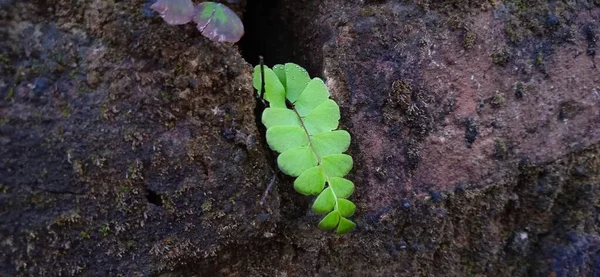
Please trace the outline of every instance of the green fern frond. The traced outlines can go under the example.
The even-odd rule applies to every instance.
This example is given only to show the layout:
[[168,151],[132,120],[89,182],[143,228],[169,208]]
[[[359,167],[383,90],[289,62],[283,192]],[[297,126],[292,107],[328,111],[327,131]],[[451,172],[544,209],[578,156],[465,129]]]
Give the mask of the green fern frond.
[[347,131],[337,129],[339,124],[340,114],[339,106],[329,98],[330,94],[324,82],[319,78],[310,79],[309,75],[305,69],[295,64],[289,63],[283,65],[276,65],[272,68],[256,66],[253,75],[253,85],[260,92],[264,81],[264,99],[269,102],[269,107],[265,109],[262,115],[262,122],[267,128],[266,137],[270,148],[280,153],[277,160],[279,169],[286,174],[297,178],[294,183],[295,190],[304,195],[318,195],[312,206],[314,212],[325,216],[318,225],[320,229],[331,230],[337,227],[337,233],[342,234],[352,231],[355,227],[355,223],[349,220],[356,210],[355,204],[346,199],[354,192],[354,184],[343,177],[352,169],[353,163],[352,157],[344,153],[350,145],[351,137]]

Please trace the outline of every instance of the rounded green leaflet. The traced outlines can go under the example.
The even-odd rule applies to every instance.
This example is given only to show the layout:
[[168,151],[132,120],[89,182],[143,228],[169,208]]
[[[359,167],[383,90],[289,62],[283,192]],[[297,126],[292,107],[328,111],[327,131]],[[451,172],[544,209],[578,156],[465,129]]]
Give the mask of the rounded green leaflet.
[[340,215],[338,211],[332,211],[326,216],[322,219],[318,225],[319,228],[323,230],[331,230],[338,226],[339,221],[340,219]]
[[345,218],[341,217],[340,219],[336,233],[336,234],[340,235],[345,234],[351,231],[355,228],[356,224],[353,222]]
[[[263,69],[264,71],[264,82],[265,84],[264,99],[268,101],[271,107],[276,108],[286,108],[285,99],[285,89],[283,85],[282,85],[274,71],[265,66]],[[256,66],[253,73],[253,85],[256,90],[260,93],[262,83],[260,66]]]
[[278,165],[282,172],[286,174],[294,177],[298,176],[308,169],[316,166],[318,162],[317,158],[312,150],[307,145],[302,147],[295,148],[284,152],[279,155],[277,161]]
[[[286,174],[297,177],[294,183],[294,189],[298,192],[305,195],[318,195],[312,206],[313,211],[320,214],[327,215],[319,222],[319,229],[330,230],[336,228],[338,234],[349,232],[356,227],[354,223],[346,218],[354,214],[356,207],[351,201],[345,199],[354,192],[354,184],[343,177],[352,169],[353,161],[350,156],[342,153],[346,151],[350,145],[351,137],[349,133],[343,130],[336,130],[339,124],[340,114],[339,106],[329,98],[329,93],[323,81],[317,78],[310,80],[306,71],[294,64],[274,65],[273,70],[265,69],[265,86],[270,85],[265,90],[271,106],[264,111],[262,119],[267,129],[267,141],[272,149],[281,153],[277,160],[279,168]],[[280,86],[284,88],[285,97],[293,104],[290,108],[278,98],[279,102],[271,101],[269,91],[276,91]],[[254,81],[254,87],[260,86],[257,73],[255,68]]]
[[300,116],[305,116],[307,115],[318,106],[329,98],[329,93],[323,81],[319,78],[313,78],[308,84],[298,98],[294,103],[294,106]]
[[356,208],[355,204],[350,201],[346,199],[338,199],[338,209],[341,216],[345,217],[349,217],[353,215],[356,209]]
[[[259,94],[260,96],[261,91],[262,79],[261,67],[262,66],[258,65],[254,67],[253,72],[253,86],[256,90],[257,94]],[[263,69],[265,69],[268,67],[264,66]]]
[[291,149],[296,148],[302,146],[308,146],[309,142],[308,138],[304,130],[299,126],[288,125],[286,126],[275,126],[268,129],[266,133],[267,142],[271,149],[281,153]]
[[193,19],[197,24],[197,29],[202,32],[202,34],[213,41],[224,42],[230,42],[234,43],[240,40],[244,33],[244,28],[241,20],[231,9],[226,6],[219,3],[211,2],[201,2],[195,9]]
[[320,166],[315,166],[303,172],[294,182],[294,189],[298,192],[304,195],[316,195],[320,193],[323,189],[325,185],[326,178]]
[[273,66],[273,71],[275,72],[279,79],[281,83],[285,88],[286,86],[286,76],[285,69],[284,65],[278,64]]
[[338,198],[346,198],[350,196],[353,192],[354,190],[354,184],[350,181],[344,178],[338,177],[331,177],[329,180],[329,186],[331,187]]
[[334,209],[336,201],[335,195],[334,195],[332,191],[329,187],[327,188],[321,192],[313,204],[312,208],[315,213],[321,214],[325,214],[329,212]]
[[262,117],[262,123],[268,128],[276,126],[288,126],[290,125],[295,126],[302,126],[300,120],[295,113],[291,110],[283,108],[268,108],[263,111]]
[[349,173],[353,165],[353,161],[351,156],[344,154],[332,154],[334,155],[329,155],[321,158],[321,165],[326,175],[330,177],[342,177]]
[[339,106],[332,100],[326,100],[309,113],[305,118],[303,116],[304,124],[309,134],[314,135],[322,133],[331,131],[338,128],[339,121],[340,117],[340,113]]
[[311,137],[312,144],[315,151],[319,157],[326,156],[332,154],[340,154],[346,151],[350,144],[351,139],[350,135],[347,131],[341,130],[335,130],[337,131],[327,132],[323,133],[312,136]]
[[293,63],[285,63],[284,67],[286,83],[286,97],[290,102],[294,103],[296,100],[304,90],[310,80],[310,76],[306,70],[298,65]]
[[178,25],[185,24],[191,21],[194,14],[194,8],[192,0],[158,0],[149,7],[158,12],[166,23],[170,25]]

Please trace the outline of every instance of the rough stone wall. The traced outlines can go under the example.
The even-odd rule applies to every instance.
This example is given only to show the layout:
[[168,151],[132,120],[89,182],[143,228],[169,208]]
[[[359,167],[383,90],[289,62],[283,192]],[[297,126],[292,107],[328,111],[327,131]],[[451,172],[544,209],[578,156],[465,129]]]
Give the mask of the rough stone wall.
[[250,67],[241,57],[235,46],[213,43],[203,39],[192,26],[168,26],[152,13],[143,1],[15,1],[2,8],[1,41],[0,119],[0,215],[0,276],[22,275],[145,276],[184,264],[202,262],[230,244],[242,244],[271,230],[278,217],[277,193],[263,206],[256,205],[272,173],[254,117],[254,94],[251,84]]
[[[193,26],[169,27],[149,11],[147,1],[54,1],[0,1],[0,46],[0,246],[0,273],[5,275],[170,276],[600,276],[600,77],[596,52],[600,14],[597,1],[284,1],[279,4],[282,19],[297,36],[289,59],[324,77],[342,112],[342,127],[354,135],[350,152],[356,163],[350,177],[356,184],[357,230],[342,238],[316,229],[318,217],[310,212],[310,200],[293,192],[292,179],[281,176],[263,207],[258,203],[268,180],[272,177],[273,157],[264,144],[255,115],[250,69],[235,46],[212,43],[200,37]],[[246,1],[228,4],[241,13]]]

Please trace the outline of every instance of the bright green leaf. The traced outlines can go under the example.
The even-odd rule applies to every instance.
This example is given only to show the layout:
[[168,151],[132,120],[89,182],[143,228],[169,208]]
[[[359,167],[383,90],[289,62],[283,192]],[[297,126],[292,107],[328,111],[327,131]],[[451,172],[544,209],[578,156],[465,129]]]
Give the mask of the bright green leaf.
[[338,209],[341,216],[345,217],[349,217],[353,215],[356,209],[356,208],[355,204],[350,201],[346,199],[340,199],[342,198],[338,199]]
[[297,177],[305,171],[317,165],[317,158],[312,150],[307,146],[292,149],[284,152],[280,154],[277,160],[278,165],[282,172],[293,177]]
[[340,154],[346,151],[349,147],[351,138],[349,132],[342,130],[335,130],[337,131],[327,132],[311,136],[311,138],[315,152],[321,157],[332,154]]
[[278,64],[273,66],[273,71],[275,72],[283,86],[286,87],[286,76],[285,69],[284,65]]
[[[271,149],[281,152],[277,160],[278,165],[282,172],[288,175],[297,177],[294,183],[294,189],[303,195],[318,195],[311,208],[317,213],[327,215],[318,223],[321,229],[330,230],[337,227],[337,233],[342,234],[353,230],[356,224],[346,218],[354,214],[357,206],[347,199],[354,192],[354,184],[343,177],[352,169],[353,161],[350,156],[342,153],[348,149],[351,139],[350,134],[343,130],[336,130],[339,124],[340,114],[339,106],[331,99],[326,86],[322,80],[318,78],[311,80],[305,70],[294,64],[289,63],[284,65],[275,65],[272,70],[265,70],[265,86],[268,86],[266,98],[271,104],[263,113],[262,120],[267,129],[267,141]],[[261,78],[255,67],[253,86],[259,90]],[[280,87],[284,88],[284,100],[276,93]],[[287,105],[285,99],[289,100],[294,105],[290,109]],[[328,181],[328,187],[324,186]]]
[[260,96],[260,93],[262,82],[260,67],[260,65],[258,65],[254,67],[253,74],[253,86],[256,90],[258,95],[259,94]]
[[[264,97],[269,103],[271,108],[286,108],[285,100],[286,94],[284,86],[282,85],[274,71],[264,65],[264,80],[265,86]],[[256,89],[260,92],[261,86],[262,81],[260,77],[260,66],[256,66],[253,74],[254,78],[253,84]]]
[[338,211],[332,211],[320,221],[318,227],[323,230],[331,230],[338,226],[338,223],[340,219],[340,215]]
[[293,103],[304,90],[310,80],[308,72],[303,68],[296,64],[290,63],[285,63],[286,83],[286,96],[289,101]]
[[285,126],[275,126],[268,129],[266,133],[267,142],[271,149],[281,153],[293,148],[296,148],[302,146],[308,146],[309,142],[305,131],[299,126],[289,125]]
[[309,113],[306,117],[303,118],[305,124],[304,124],[309,134],[314,135],[325,132],[331,131],[337,128],[339,123],[340,115],[340,111],[338,105],[332,100],[326,100]]
[[312,208],[315,213],[321,214],[325,214],[329,212],[334,208],[336,201],[336,199],[331,189],[330,188],[326,188],[326,189],[322,191],[313,204]]
[[318,106],[329,98],[329,93],[323,81],[319,78],[313,78],[308,84],[304,90],[298,98],[294,103],[294,106],[300,116],[305,116],[307,115]]
[[[279,80],[275,72],[266,66],[264,66],[264,72],[265,76],[264,79],[265,85],[264,98],[269,102],[271,107],[278,108],[286,108],[285,101],[285,89]],[[254,68],[253,75],[253,87],[258,91],[256,92],[260,94],[262,82],[261,74],[260,65]]]
[[347,233],[351,231],[355,228],[356,224],[353,222],[345,218],[341,217],[339,223],[336,234],[341,235]]
[[329,181],[330,181],[329,186],[331,187],[338,198],[346,198],[350,196],[353,192],[354,190],[354,184],[350,181],[346,179],[338,177],[331,177]]
[[304,195],[316,195],[320,193],[323,189],[326,181],[326,178],[320,166],[316,166],[305,171],[295,180],[294,185],[294,189],[298,192]]
[[352,169],[353,163],[352,157],[348,155],[344,154],[332,154],[334,155],[329,155],[321,158],[321,165],[326,175],[330,177],[342,177],[346,175]]
[[282,108],[268,108],[263,111],[262,117],[262,123],[268,128],[276,126],[283,126],[287,125],[298,126],[302,126],[300,120],[294,111],[288,109]]

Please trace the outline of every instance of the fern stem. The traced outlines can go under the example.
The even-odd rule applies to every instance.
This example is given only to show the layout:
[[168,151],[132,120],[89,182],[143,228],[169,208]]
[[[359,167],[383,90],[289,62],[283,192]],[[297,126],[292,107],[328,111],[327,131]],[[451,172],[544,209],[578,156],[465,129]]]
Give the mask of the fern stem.
[[[321,164],[321,158],[315,150],[313,146],[312,140],[310,135],[306,127],[302,118],[299,114],[295,108],[295,107],[290,101],[286,99],[286,103],[292,107],[291,109],[292,109],[298,118],[301,124],[301,126],[307,136],[309,144],[309,146],[317,158],[319,167]],[[338,208],[338,198],[333,189],[331,189],[332,192],[334,196],[335,202],[335,206],[334,211],[339,209]],[[325,170],[325,168],[321,167],[323,171],[326,178],[326,181],[329,187],[330,182],[330,178]]]

